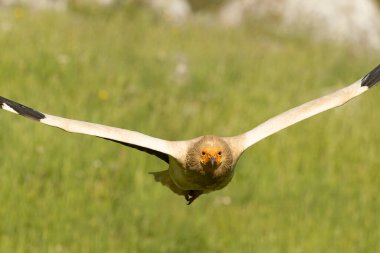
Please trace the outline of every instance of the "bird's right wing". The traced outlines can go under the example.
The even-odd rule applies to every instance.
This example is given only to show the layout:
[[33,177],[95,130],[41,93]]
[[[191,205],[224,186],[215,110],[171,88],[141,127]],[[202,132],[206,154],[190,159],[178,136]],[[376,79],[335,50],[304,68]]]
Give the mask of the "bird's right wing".
[[68,132],[77,133],[100,137],[109,140],[152,154],[167,162],[169,161],[169,156],[178,157],[180,151],[183,149],[186,142],[181,142],[169,141],[153,137],[134,131],[122,129],[114,127],[82,121],[74,120],[55,116],[39,112],[33,109],[3,97],[0,97],[0,108],[40,122],[44,124],[60,128]]
[[237,136],[227,138],[232,143],[238,143],[240,148],[240,152],[244,152],[243,151],[259,141],[273,134],[298,122],[327,110],[344,104],[350,100],[366,91],[380,82],[380,65],[379,65],[360,80],[348,86],[328,95],[322,97],[303,104],[299,106],[284,112],[268,120],[249,131]]

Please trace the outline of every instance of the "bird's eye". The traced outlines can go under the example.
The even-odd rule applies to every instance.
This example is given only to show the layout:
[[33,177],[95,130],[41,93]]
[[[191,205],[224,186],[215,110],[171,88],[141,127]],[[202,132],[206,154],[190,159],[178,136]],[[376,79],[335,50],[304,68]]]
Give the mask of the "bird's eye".
[[201,154],[202,154],[203,157],[206,153],[204,151],[203,150]]
[[222,154],[221,150],[220,152],[219,150],[218,155],[221,156]]

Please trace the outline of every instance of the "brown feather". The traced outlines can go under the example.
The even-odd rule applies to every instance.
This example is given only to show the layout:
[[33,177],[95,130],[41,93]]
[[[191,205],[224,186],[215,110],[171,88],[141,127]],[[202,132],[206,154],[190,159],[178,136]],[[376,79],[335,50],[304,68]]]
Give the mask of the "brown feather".
[[[188,181],[196,185],[201,189],[207,191],[211,191],[223,188],[223,187],[229,183],[232,178],[233,174],[233,165],[234,165],[232,153],[227,143],[222,139],[218,137],[209,135],[202,138],[191,147],[188,151],[186,158],[186,165],[184,169],[185,174]],[[222,154],[221,162],[219,166],[215,168],[209,167],[209,164],[203,164],[200,162],[202,159],[202,150],[207,149],[213,148],[214,147],[220,147]]]

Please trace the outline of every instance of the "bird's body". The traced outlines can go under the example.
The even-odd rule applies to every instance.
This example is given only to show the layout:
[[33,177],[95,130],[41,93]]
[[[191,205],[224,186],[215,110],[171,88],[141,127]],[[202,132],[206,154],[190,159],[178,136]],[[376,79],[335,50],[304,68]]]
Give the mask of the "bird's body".
[[362,79],[329,95],[316,99],[294,108],[268,120],[256,127],[242,134],[231,137],[220,137],[208,135],[185,141],[168,141],[153,137],[137,132],[88,122],[73,120],[42,113],[6,98],[0,97],[0,107],[11,112],[24,116],[48,125],[60,128],[69,132],[80,133],[95,136],[116,142],[154,155],[168,163],[169,167],[167,170],[152,173],[156,181],[161,183],[177,194],[183,195],[190,205],[200,195],[221,189],[227,185],[232,179],[237,161],[245,150],[262,139],[302,120],[327,110],[341,105],[358,96],[380,82],[380,64]]
[[174,192],[180,195],[184,195],[190,204],[194,199],[202,194],[221,189],[227,185],[231,180],[233,176],[235,167],[238,157],[234,157],[229,145],[223,138],[210,135],[206,135],[190,141],[188,149],[183,155],[176,158],[170,157],[168,170],[157,172],[152,172],[156,181],[161,183],[169,188]]

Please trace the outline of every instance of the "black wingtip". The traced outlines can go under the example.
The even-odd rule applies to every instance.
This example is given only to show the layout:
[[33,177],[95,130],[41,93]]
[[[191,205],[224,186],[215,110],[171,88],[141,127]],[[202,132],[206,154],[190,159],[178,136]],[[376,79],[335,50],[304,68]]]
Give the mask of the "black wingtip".
[[5,106],[7,106],[12,109],[19,114],[26,117],[30,118],[34,120],[38,120],[38,121],[45,118],[45,115],[31,108],[27,107],[23,105],[13,101],[0,96],[0,106],[3,110]]
[[373,87],[374,86],[380,82],[380,65],[379,65],[376,67],[370,72],[365,76],[363,78],[361,81],[361,86],[366,86],[369,88]]

